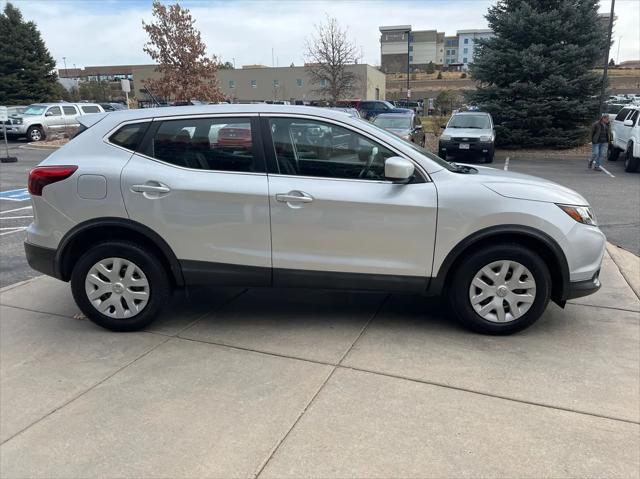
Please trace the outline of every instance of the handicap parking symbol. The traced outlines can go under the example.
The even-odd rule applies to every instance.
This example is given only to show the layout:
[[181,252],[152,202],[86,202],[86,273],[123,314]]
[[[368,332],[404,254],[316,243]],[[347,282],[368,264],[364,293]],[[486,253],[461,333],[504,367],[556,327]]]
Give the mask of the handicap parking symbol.
[[21,188],[23,189],[18,189],[0,192],[0,200],[16,201],[20,202],[21,201],[25,201],[30,199],[30,195],[26,188]]

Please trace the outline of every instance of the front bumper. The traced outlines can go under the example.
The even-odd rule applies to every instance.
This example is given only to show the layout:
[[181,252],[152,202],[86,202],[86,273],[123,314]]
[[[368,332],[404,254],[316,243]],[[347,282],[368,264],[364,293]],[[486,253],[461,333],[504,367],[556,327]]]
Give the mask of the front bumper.
[[568,287],[567,296],[566,300],[587,296],[592,294],[596,292],[600,289],[601,285],[599,278],[600,270],[598,270],[592,278],[588,280],[582,281],[570,282]]
[[46,275],[61,279],[57,273],[56,262],[56,250],[39,246],[26,242],[24,244],[26,259],[31,268]]
[[18,125],[14,124],[10,124],[12,125],[4,125],[4,129],[6,130],[7,135],[25,135],[27,130],[27,126],[23,124]]
[[[494,144],[491,142],[487,142],[473,141],[473,139],[468,139],[471,141],[445,140],[439,140],[439,152],[445,153],[452,156],[470,154],[484,154],[491,153],[494,149]],[[468,149],[461,149],[459,144],[465,144],[469,146]]]

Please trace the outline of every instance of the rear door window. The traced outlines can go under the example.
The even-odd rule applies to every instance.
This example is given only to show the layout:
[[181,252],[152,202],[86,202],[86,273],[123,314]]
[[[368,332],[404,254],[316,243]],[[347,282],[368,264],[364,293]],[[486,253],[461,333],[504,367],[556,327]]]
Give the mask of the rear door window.
[[66,117],[67,116],[72,116],[77,115],[77,111],[75,107],[73,106],[63,106],[63,111]]
[[152,140],[144,150],[146,155],[168,163],[187,168],[222,171],[243,172],[264,172],[264,167],[261,163],[256,161],[256,153],[258,146],[254,139],[255,133],[252,127],[251,118],[195,118],[163,121],[157,129]]
[[627,118],[631,120],[633,125],[636,125],[637,120],[640,114],[640,110],[636,110]]

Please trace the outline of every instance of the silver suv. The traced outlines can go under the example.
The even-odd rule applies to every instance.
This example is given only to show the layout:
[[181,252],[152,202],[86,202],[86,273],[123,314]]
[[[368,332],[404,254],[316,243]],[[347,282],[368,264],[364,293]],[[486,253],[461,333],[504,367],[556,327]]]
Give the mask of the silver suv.
[[20,137],[25,136],[31,141],[38,141],[43,140],[49,135],[62,134],[67,133],[70,137],[79,126],[78,118],[83,115],[97,113],[103,113],[104,109],[99,104],[85,103],[43,103],[39,104],[33,104],[26,108],[20,115],[12,116],[9,124],[6,125],[6,131],[8,136]]
[[506,334],[523,329],[540,317],[550,299],[563,306],[567,300],[597,291],[605,241],[586,200],[574,191],[548,181],[485,167],[452,165],[416,146],[363,120],[341,112],[310,107],[256,104],[195,106],[126,111],[82,117],[82,132],[29,173],[29,187],[35,213],[24,248],[32,268],[70,283],[75,300],[85,315],[101,326],[120,332],[146,327],[164,306],[172,290],[199,284],[254,287],[272,286],[374,290],[432,295],[447,293],[453,313],[468,327],[485,333]]

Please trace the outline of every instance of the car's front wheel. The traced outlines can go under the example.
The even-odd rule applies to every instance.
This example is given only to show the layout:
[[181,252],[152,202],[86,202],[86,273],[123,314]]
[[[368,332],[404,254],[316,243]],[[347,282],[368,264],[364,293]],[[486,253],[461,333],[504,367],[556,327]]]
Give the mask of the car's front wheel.
[[91,321],[107,329],[114,331],[133,331],[142,329],[152,322],[165,305],[170,294],[170,285],[166,272],[158,258],[136,244],[122,241],[115,241],[98,244],[82,255],[74,267],[71,278],[72,293],[79,308]]
[[43,140],[45,137],[44,132],[42,128],[37,126],[31,126],[27,131],[27,137],[30,141],[34,142]]
[[498,244],[482,250],[474,252],[467,256],[454,272],[449,287],[449,297],[452,309],[463,325],[477,332],[488,334],[509,334],[525,329],[536,321],[543,313],[549,301],[551,290],[551,280],[547,265],[536,253],[525,247],[515,244]]
[[613,146],[610,146],[608,150],[608,158],[607,156],[608,161],[617,161],[621,150]]
[[625,162],[624,164],[626,172],[633,172],[637,171],[640,164],[640,158],[633,157],[633,145],[629,145],[625,153]]

